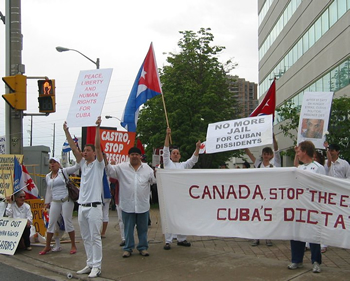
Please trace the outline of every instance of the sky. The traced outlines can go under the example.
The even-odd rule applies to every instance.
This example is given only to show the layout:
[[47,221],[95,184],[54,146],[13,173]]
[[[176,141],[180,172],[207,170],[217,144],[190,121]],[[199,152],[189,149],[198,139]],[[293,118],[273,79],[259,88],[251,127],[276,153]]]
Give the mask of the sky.
[[[31,117],[25,116],[23,120],[23,146],[30,146],[30,130],[32,129],[32,145],[45,145],[51,148],[55,142],[55,156],[59,156],[65,139],[62,125],[66,119],[80,70],[88,70],[96,68],[94,64],[76,52],[70,51],[61,53],[56,51],[56,46],[61,46],[79,51],[94,61],[100,58],[100,68],[112,68],[113,71],[102,113],[102,126],[115,127],[125,132],[117,119],[105,119],[104,116],[109,115],[121,118],[128,97],[138,71],[152,41],[158,67],[166,65],[167,52],[178,53],[177,43],[182,37],[179,31],[191,30],[196,32],[201,28],[211,28],[211,32],[214,36],[214,45],[225,46],[225,50],[220,54],[219,59],[223,63],[230,59],[239,64],[231,73],[252,82],[258,83],[258,20],[256,0],[219,0],[215,1],[203,0],[179,0],[175,2],[160,0],[143,0],[126,1],[104,0],[97,1],[87,0],[21,0],[23,45],[22,62],[25,66],[25,76],[46,76],[56,81],[56,112],[47,117],[33,116],[33,124],[31,128]],[[27,82],[27,113],[38,113],[38,96],[37,81],[30,78]],[[5,25],[0,22],[0,75],[5,77]],[[5,101],[0,99],[0,136],[5,135]],[[81,128],[70,128],[71,135],[81,136]],[[0,0],[0,10],[6,17],[5,0]],[[0,93],[5,94],[5,87],[3,83]]]

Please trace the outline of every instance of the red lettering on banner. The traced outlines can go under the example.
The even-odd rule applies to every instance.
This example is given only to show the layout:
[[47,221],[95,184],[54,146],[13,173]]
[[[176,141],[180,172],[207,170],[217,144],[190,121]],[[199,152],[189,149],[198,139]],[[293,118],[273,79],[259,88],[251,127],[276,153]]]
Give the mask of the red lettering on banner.
[[274,200],[281,199],[285,199],[286,196],[289,200],[295,199],[298,200],[300,196],[304,193],[304,190],[300,188],[295,189],[293,188],[271,188],[270,191],[270,199]]
[[221,208],[217,209],[217,220],[221,220],[226,221],[224,220],[235,221],[252,221],[256,220],[258,221],[262,221],[261,217],[263,213],[264,219],[262,220],[267,221],[272,221],[272,215],[270,212],[273,210],[270,208],[263,209],[263,212],[260,210],[256,208],[252,210],[252,214],[251,215],[251,210],[248,208],[237,208],[233,209],[229,208]]
[[349,196],[347,195],[341,195],[340,198],[340,206],[343,207],[349,207],[349,206],[347,203],[345,206],[344,201],[345,203],[346,199],[349,199]]
[[[250,190],[248,186],[244,185],[239,185],[239,198],[242,199],[246,199],[248,198],[250,194]],[[244,197],[243,193],[245,189],[246,190],[246,194]]]
[[318,211],[314,210],[309,210],[307,217],[307,223],[313,224],[317,224],[319,222],[317,221],[312,221],[311,219],[311,215],[312,213],[317,214],[318,214]]
[[337,228],[340,223],[342,229],[346,229],[343,216],[341,215],[339,215],[334,226],[334,228]]
[[198,199],[201,197],[199,196],[194,196],[192,192],[193,187],[194,188],[198,188],[197,189],[200,187],[196,185],[192,185],[189,190],[189,194],[191,198],[192,197],[194,199]]
[[331,193],[319,191],[314,190],[310,190],[311,196],[311,202],[315,202],[327,204],[334,205],[336,205],[336,202],[333,201],[335,196],[338,194],[334,193]]

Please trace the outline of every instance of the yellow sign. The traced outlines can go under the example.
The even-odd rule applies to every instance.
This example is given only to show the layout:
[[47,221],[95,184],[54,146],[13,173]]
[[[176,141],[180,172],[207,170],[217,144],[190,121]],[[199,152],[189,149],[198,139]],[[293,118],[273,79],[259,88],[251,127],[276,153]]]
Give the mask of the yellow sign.
[[25,201],[30,205],[33,217],[33,224],[35,228],[36,232],[36,233],[40,233],[44,238],[46,233],[46,228],[44,223],[43,214],[44,204],[44,200],[40,199],[30,199]]
[[23,159],[23,155],[3,154],[5,155],[0,155],[0,192],[4,197],[9,196],[13,194],[14,172],[14,155],[18,159],[19,163],[22,163]]

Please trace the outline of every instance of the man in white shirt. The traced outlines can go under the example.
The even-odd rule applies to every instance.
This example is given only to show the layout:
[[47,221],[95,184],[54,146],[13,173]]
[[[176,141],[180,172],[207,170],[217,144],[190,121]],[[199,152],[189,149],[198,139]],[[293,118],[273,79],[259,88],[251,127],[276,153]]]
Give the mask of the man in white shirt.
[[[323,174],[325,175],[325,170],[323,166],[317,162],[312,160],[315,152],[315,148],[314,144],[310,141],[302,141],[295,149],[296,152],[295,157],[304,164],[297,167],[300,169],[314,173]],[[307,243],[300,241],[292,240],[290,241],[291,247],[291,255],[292,257],[291,264],[288,265],[288,269],[292,270],[303,267],[303,260],[305,249],[305,244]],[[313,266],[313,273],[320,273],[321,271],[320,264],[321,266],[322,260],[321,248],[320,244],[310,243],[311,259]]]
[[141,162],[141,151],[136,147],[131,147],[128,153],[129,162],[125,162],[115,165],[108,164],[106,167],[106,172],[108,176],[119,180],[120,192],[120,200],[119,205],[122,211],[122,218],[124,226],[125,242],[123,257],[125,258],[130,257],[135,246],[134,235],[134,229],[136,225],[139,243],[136,248],[142,256],[149,256],[148,250],[148,242],[147,238],[150,203],[150,185],[156,182],[153,169],[147,164]]
[[[181,155],[179,149],[172,149],[171,154],[169,148],[169,141],[171,133],[171,129],[167,128],[163,151],[163,163],[165,169],[190,169],[197,163],[199,155],[199,151],[201,143],[200,141],[197,142],[195,151],[191,158],[184,162],[180,162]],[[191,243],[187,241],[185,235],[177,235],[177,245],[181,246],[190,247]],[[164,247],[165,250],[170,250],[172,241],[175,235],[166,232],[165,237],[166,243]]]
[[340,150],[340,146],[336,144],[330,144],[329,146],[327,142],[324,143],[325,147],[327,151],[327,161],[325,166],[326,174],[329,176],[338,178],[342,178],[346,179],[350,178],[350,167],[349,163],[345,160],[339,158]]
[[78,219],[80,229],[87,257],[86,266],[81,270],[77,271],[77,274],[89,274],[90,279],[101,275],[102,253],[101,228],[102,228],[102,181],[105,165],[100,143],[100,131],[101,117],[99,116],[96,122],[96,126],[95,145],[91,144],[86,144],[82,153],[78,148],[72,138],[68,130],[66,121],[63,126],[66,137],[75,157],[81,168],[81,176],[79,198],[77,202],[79,204]]

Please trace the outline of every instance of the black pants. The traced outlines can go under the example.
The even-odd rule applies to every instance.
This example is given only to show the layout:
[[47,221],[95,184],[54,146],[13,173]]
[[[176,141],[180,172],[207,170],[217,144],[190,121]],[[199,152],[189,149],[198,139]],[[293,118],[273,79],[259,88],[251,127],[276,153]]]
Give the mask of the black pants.
[[30,247],[30,227],[28,227],[26,226],[22,235],[22,238],[20,239],[23,239],[25,247],[28,248],[26,247]]

